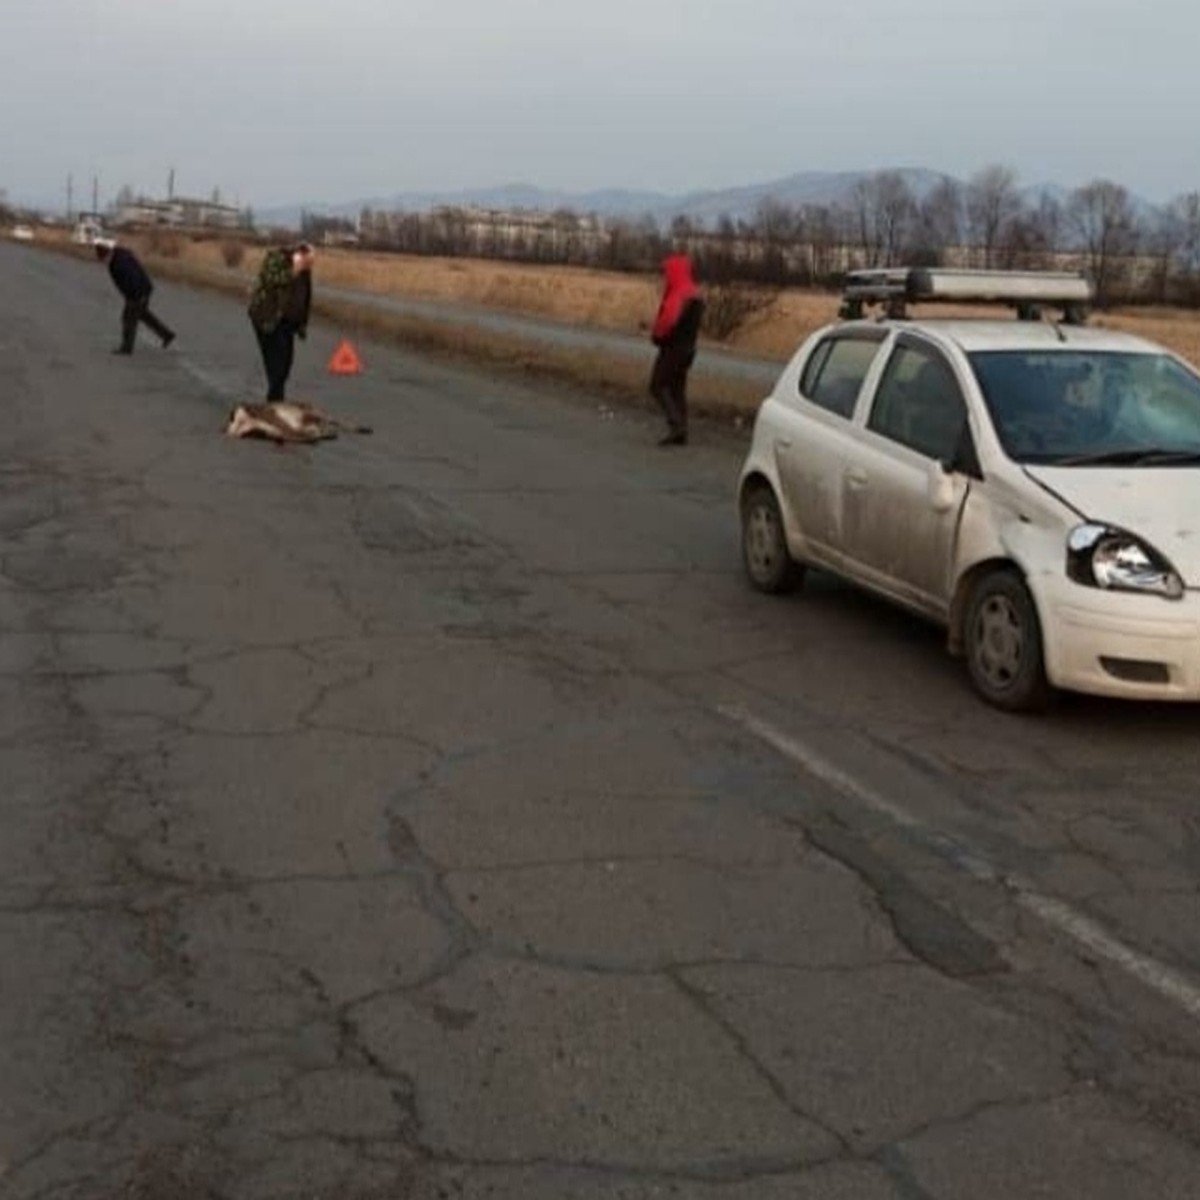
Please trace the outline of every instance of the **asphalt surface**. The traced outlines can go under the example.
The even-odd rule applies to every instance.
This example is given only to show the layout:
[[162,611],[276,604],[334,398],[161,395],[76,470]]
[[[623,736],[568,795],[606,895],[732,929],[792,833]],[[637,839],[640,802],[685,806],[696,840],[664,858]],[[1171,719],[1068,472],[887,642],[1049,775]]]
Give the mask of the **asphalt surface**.
[[293,394],[375,426],[375,435],[285,451],[220,436],[227,407],[260,392],[257,352],[239,304],[164,285],[155,303],[180,340],[114,358],[119,302],[99,267],[3,245],[0,260],[0,1189],[2,1200],[599,1200],[1068,1200],[1193,1200],[1200,1192],[1200,712],[1066,699],[1044,720],[1009,719],[979,705],[934,630],[824,578],[784,601],[757,597],[741,581],[732,490],[743,445],[703,426],[686,452],[657,450],[658,420],[365,345],[366,375],[341,381],[322,372],[340,330],[318,327],[300,348]]

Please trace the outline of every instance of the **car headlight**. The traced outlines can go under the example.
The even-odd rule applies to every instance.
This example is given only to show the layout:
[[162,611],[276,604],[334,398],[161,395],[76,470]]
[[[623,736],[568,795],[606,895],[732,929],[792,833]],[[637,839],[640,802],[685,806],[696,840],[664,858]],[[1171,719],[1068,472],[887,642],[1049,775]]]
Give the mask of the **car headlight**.
[[1109,590],[1156,594],[1175,601],[1183,597],[1184,587],[1181,577],[1167,559],[1139,538],[1123,530],[1099,524],[1087,523],[1074,529],[1068,537],[1068,576],[1076,582],[1088,586]]

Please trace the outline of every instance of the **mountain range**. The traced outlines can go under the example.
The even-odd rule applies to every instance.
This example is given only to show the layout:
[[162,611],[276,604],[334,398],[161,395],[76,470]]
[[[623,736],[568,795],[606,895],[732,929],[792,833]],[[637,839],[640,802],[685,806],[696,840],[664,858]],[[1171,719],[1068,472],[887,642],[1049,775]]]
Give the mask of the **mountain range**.
[[[807,171],[759,184],[674,195],[653,190],[611,189],[577,192],[549,189],[521,183],[455,190],[400,192],[338,203],[312,202],[256,210],[256,219],[260,224],[298,227],[302,211],[321,216],[356,218],[364,208],[387,211],[423,212],[439,206],[478,207],[505,210],[551,211],[564,209],[611,218],[635,218],[649,215],[664,224],[681,215],[705,224],[713,224],[722,214],[744,219],[752,217],[764,201],[770,199],[795,207],[846,202],[857,184],[879,172],[866,170],[837,172]],[[953,177],[925,168],[896,169],[919,200],[943,180]],[[1024,197],[1035,202],[1045,194],[1063,200],[1070,191],[1051,182],[1021,189]]]

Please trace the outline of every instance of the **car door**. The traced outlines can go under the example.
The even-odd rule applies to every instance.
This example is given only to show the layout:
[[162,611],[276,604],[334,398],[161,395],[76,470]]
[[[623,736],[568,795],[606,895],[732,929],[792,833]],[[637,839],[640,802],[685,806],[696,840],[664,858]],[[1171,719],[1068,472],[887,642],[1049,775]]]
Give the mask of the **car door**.
[[867,420],[852,431],[853,444],[848,450],[844,472],[842,546],[848,568],[865,581],[930,614],[941,617],[948,612],[953,585],[954,561],[960,517],[973,476],[978,475],[965,395],[951,364],[938,347],[911,333],[899,334],[872,395]]
[[858,328],[834,331],[815,346],[800,373],[795,400],[783,409],[775,448],[777,472],[792,521],[804,537],[806,557],[835,564],[841,560],[842,484],[849,435],[858,401],[888,333],[884,329]]

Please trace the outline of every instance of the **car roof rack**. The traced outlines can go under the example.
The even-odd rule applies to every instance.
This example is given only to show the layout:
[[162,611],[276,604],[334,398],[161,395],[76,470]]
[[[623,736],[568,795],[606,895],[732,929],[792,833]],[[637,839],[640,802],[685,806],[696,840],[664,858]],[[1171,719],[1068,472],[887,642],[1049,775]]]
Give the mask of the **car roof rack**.
[[1015,309],[1020,320],[1040,320],[1045,307],[1060,310],[1062,324],[1085,325],[1093,294],[1089,281],[1081,274],[1066,272],[947,269],[937,268],[887,268],[851,271],[846,276],[840,315],[843,319],[862,320],[867,305],[882,305],[885,318],[906,319],[908,305],[919,303],[1000,304]]

